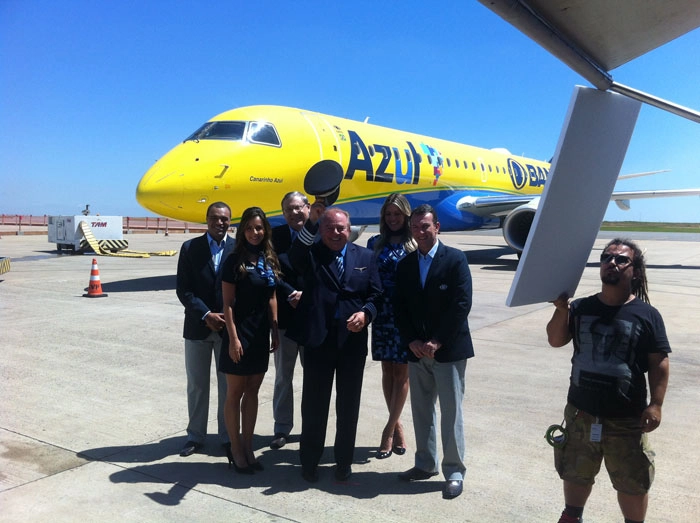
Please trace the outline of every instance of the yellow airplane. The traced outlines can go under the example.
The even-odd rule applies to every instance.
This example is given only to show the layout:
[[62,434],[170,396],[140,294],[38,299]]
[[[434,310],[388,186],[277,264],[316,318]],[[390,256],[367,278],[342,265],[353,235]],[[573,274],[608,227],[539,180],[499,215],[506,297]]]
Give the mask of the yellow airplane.
[[[311,195],[324,194],[350,213],[353,226],[377,225],[381,206],[386,196],[395,192],[404,193],[413,207],[427,202],[437,210],[442,231],[452,231],[502,228],[506,243],[518,252],[522,252],[550,167],[550,163],[513,155],[503,149],[490,150],[300,109],[278,106],[250,106],[231,110],[215,116],[154,164],[139,182],[136,193],[138,203],[154,213],[179,220],[202,223],[207,206],[216,201],[225,201],[232,208],[232,222],[237,224],[244,209],[253,205],[261,206],[273,224],[282,223],[281,200],[286,192],[304,190]],[[631,198],[645,197],[645,192],[612,194],[622,207]],[[679,191],[656,192],[650,196],[669,196],[699,193]]]

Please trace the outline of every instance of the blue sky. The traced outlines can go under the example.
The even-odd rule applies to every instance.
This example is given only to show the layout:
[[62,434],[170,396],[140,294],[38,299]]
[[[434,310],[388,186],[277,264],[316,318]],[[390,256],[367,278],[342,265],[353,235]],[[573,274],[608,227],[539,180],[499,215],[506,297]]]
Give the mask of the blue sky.
[[[257,104],[288,105],[358,120],[370,116],[372,123],[483,147],[505,147],[514,153],[545,160],[552,157],[574,86],[588,83],[477,1],[430,3],[408,0],[400,3],[359,0],[351,2],[296,1],[172,1],[0,0],[0,159],[0,212],[6,214],[77,214],[89,203],[92,211],[104,215],[147,216],[133,196],[139,179],[156,160],[212,116],[234,107]],[[620,190],[700,187],[700,125],[648,106],[643,106],[623,168],[623,174],[670,168],[671,172],[618,182]],[[696,30],[612,72],[616,81],[695,109],[700,109],[700,30]],[[621,212],[611,203],[606,220],[700,222],[700,197],[632,201],[632,211]]]

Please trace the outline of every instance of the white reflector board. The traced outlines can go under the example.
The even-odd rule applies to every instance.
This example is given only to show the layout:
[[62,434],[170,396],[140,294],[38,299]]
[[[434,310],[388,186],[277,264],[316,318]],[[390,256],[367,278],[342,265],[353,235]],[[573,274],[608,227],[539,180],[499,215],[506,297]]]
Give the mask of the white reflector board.
[[586,264],[610,200],[642,103],[618,94],[577,86],[574,91],[546,184],[506,302],[509,307],[552,301],[563,293],[573,296]]

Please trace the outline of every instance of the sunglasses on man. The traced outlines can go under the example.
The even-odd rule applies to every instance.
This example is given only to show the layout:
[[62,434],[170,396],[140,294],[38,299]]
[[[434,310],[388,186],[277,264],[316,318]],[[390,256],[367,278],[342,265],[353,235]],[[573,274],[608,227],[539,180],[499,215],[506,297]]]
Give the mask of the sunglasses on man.
[[629,257],[625,255],[617,254],[617,255],[603,252],[605,253],[601,253],[600,260],[601,264],[608,264],[614,261],[617,266],[629,265],[633,261]]

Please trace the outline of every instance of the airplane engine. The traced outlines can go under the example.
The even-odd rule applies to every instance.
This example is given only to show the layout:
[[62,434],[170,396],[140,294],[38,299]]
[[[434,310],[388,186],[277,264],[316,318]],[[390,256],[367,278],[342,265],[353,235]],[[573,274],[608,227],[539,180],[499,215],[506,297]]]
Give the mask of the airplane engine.
[[503,235],[506,242],[510,247],[517,251],[519,256],[522,253],[537,209],[540,198],[536,198],[531,201],[512,210],[506,217],[503,224]]
[[354,242],[362,235],[365,230],[367,226],[351,226],[350,229],[351,229],[350,233],[349,242]]

